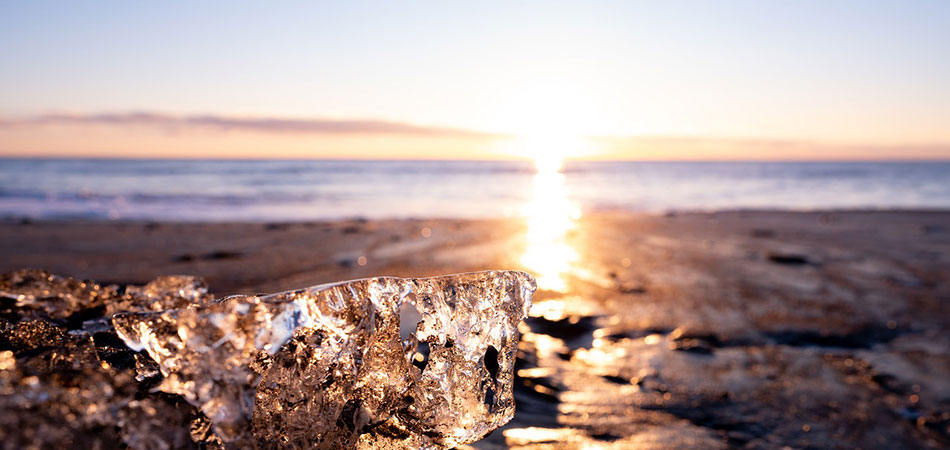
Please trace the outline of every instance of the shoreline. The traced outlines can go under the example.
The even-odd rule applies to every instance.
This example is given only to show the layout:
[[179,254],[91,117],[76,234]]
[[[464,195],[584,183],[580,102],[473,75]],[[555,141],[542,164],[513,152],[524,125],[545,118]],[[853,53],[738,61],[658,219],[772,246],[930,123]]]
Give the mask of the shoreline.
[[[389,216],[372,217],[362,216],[349,216],[318,218],[242,220],[232,219],[174,219],[170,220],[134,218],[52,217],[37,218],[28,216],[0,216],[0,225],[19,224],[119,224],[134,225],[147,224],[214,225],[242,224],[255,225],[288,225],[309,224],[314,225],[349,222],[436,221],[476,221],[523,220],[525,216],[518,214],[507,216],[503,215],[489,216]],[[950,206],[933,208],[909,207],[811,208],[732,208],[643,210],[618,208],[601,208],[582,213],[581,216],[637,216],[658,217],[680,215],[757,214],[885,214],[898,213],[923,214],[943,214],[950,213]]]
[[[246,294],[249,289],[298,288],[306,285],[288,285],[284,282],[328,282],[369,274],[402,276],[433,275],[483,269],[524,269],[520,261],[527,226],[521,217],[484,219],[444,218],[414,218],[293,221],[222,221],[218,222],[122,220],[0,220],[0,273],[23,268],[52,269],[53,273],[125,284],[143,283],[158,275],[176,273],[207,276],[214,292],[223,293],[230,289]],[[950,220],[950,210],[821,210],[808,212],[771,209],[676,212],[657,214],[616,211],[582,215],[568,237],[574,246],[590,247],[580,236],[613,228],[605,240],[621,250],[629,243],[614,230],[622,223],[657,234],[670,234],[667,225],[679,224],[677,238],[712,242],[728,238],[762,240],[763,229],[793,227],[777,239],[799,239],[803,232],[836,231],[834,225],[843,218],[853,226],[863,228],[906,226],[912,237],[931,228],[942,231],[944,225],[927,225],[933,221],[943,223]],[[737,229],[707,229],[714,221],[725,221],[747,233],[731,237]],[[832,245],[844,236],[820,236],[820,245]],[[582,260],[604,259],[605,249],[581,256]],[[615,269],[605,264],[597,270],[601,278]],[[365,266],[358,265],[360,255],[368,259]],[[424,227],[429,229],[430,236],[422,236]],[[860,223],[874,218],[875,223]]]

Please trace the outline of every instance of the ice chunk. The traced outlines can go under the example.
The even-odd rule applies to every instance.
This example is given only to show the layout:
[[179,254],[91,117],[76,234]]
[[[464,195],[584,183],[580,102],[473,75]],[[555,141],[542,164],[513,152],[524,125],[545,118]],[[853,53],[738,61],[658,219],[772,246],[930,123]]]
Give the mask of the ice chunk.
[[39,270],[20,270],[0,276],[0,297],[15,299],[16,314],[25,318],[49,320],[62,323],[86,316],[111,315],[118,312],[131,311],[159,311],[187,306],[191,304],[211,302],[212,298],[208,293],[206,283],[200,277],[186,276],[167,276],[159,277],[144,286],[128,286],[123,289],[115,285],[104,285],[91,281],[84,281],[55,275]]
[[[0,421],[0,436],[6,442],[60,447],[78,443],[88,446],[107,446],[120,440],[134,449],[224,445],[289,446],[424,447],[472,442],[508,420],[513,412],[511,383],[516,326],[525,315],[535,283],[528,275],[516,272],[489,272],[416,280],[389,278],[362,280],[261,297],[238,296],[215,301],[201,280],[193,277],[162,277],[142,287],[105,285],[56,276],[42,271],[20,271],[0,276],[0,406],[7,412]],[[136,354],[127,347],[149,351]]]
[[105,300],[118,296],[117,288],[113,286],[102,286],[96,283],[57,276],[41,270],[21,270],[0,276],[0,296],[15,300],[17,311],[22,317],[58,320],[64,320],[84,310],[90,310],[103,307]]
[[207,431],[211,423],[183,398],[151,390],[162,378],[157,364],[146,355],[133,352],[115,334],[108,316],[114,311],[147,311],[212,301],[201,280],[193,277],[161,277],[143,287],[106,285],[53,275],[45,271],[22,270],[0,275],[0,412],[0,440],[5,448],[112,448],[122,444],[134,449],[160,449],[216,446],[220,441]]
[[174,276],[161,276],[143,286],[127,286],[125,292],[118,302],[107,304],[109,316],[118,312],[137,311],[161,311],[169,309],[185,307],[194,304],[208,303],[214,299],[208,292],[207,284],[201,277],[176,275]]
[[[111,319],[118,335],[130,348],[146,350],[164,375],[160,390],[181,395],[209,418],[217,436],[231,445],[380,447],[391,446],[453,446],[476,441],[514,416],[512,383],[519,322],[526,317],[535,285],[533,278],[523,272],[493,271],[421,279],[371,278],[264,296],[234,296],[208,303],[199,295],[191,305],[162,311],[119,313]],[[400,336],[400,316],[421,318],[408,336]]]
[[146,386],[137,384],[128,366],[136,354],[127,349],[118,338],[105,333],[97,333],[95,338],[82,330],[68,330],[41,319],[19,321],[14,324],[0,317],[0,411],[0,440],[5,448],[115,448],[122,442],[134,449],[186,448],[213,439],[193,438],[189,433],[192,417],[200,415],[193,407],[166,394],[152,394]]

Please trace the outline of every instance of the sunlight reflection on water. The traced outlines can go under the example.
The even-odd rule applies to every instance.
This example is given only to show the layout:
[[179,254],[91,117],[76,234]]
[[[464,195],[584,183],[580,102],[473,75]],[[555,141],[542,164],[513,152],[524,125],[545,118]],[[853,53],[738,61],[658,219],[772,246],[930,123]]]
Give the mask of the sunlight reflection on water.
[[579,209],[569,201],[564,181],[564,174],[560,172],[563,162],[560,158],[538,158],[536,162],[537,172],[534,178],[534,191],[531,201],[524,207],[523,212],[527,226],[526,249],[521,261],[528,270],[536,274],[539,288],[554,291],[563,292],[567,290],[566,276],[578,258],[577,252],[566,240],[568,232],[575,227],[575,222],[580,216]]

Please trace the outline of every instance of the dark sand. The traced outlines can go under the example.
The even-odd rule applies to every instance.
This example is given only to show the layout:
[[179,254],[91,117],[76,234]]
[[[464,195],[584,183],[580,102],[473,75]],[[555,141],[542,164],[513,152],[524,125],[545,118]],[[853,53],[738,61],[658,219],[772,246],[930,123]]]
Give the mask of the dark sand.
[[[583,217],[566,240],[580,255],[570,272],[567,292],[539,291],[521,346],[515,420],[475,447],[569,448],[593,445],[621,448],[717,447],[942,448],[950,442],[950,212],[727,212],[659,216],[608,214]],[[272,292],[333,281],[379,275],[420,276],[486,269],[521,269],[525,226],[518,221],[396,220],[276,224],[0,223],[0,272],[35,267],[63,275],[121,284],[142,284],[163,273],[205,276],[216,294]]]

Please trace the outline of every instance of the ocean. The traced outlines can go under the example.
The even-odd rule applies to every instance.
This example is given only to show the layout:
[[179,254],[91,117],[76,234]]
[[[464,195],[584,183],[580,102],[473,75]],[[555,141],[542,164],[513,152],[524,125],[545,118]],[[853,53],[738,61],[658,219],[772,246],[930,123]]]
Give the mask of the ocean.
[[[534,194],[535,167],[529,162],[465,161],[286,161],[40,159],[0,159],[0,214],[1,218],[179,221],[283,221],[348,218],[480,218],[518,216]],[[567,200],[583,213],[619,210],[657,213],[690,210],[759,209],[809,210],[824,209],[950,209],[950,162],[568,162],[557,179]]]

